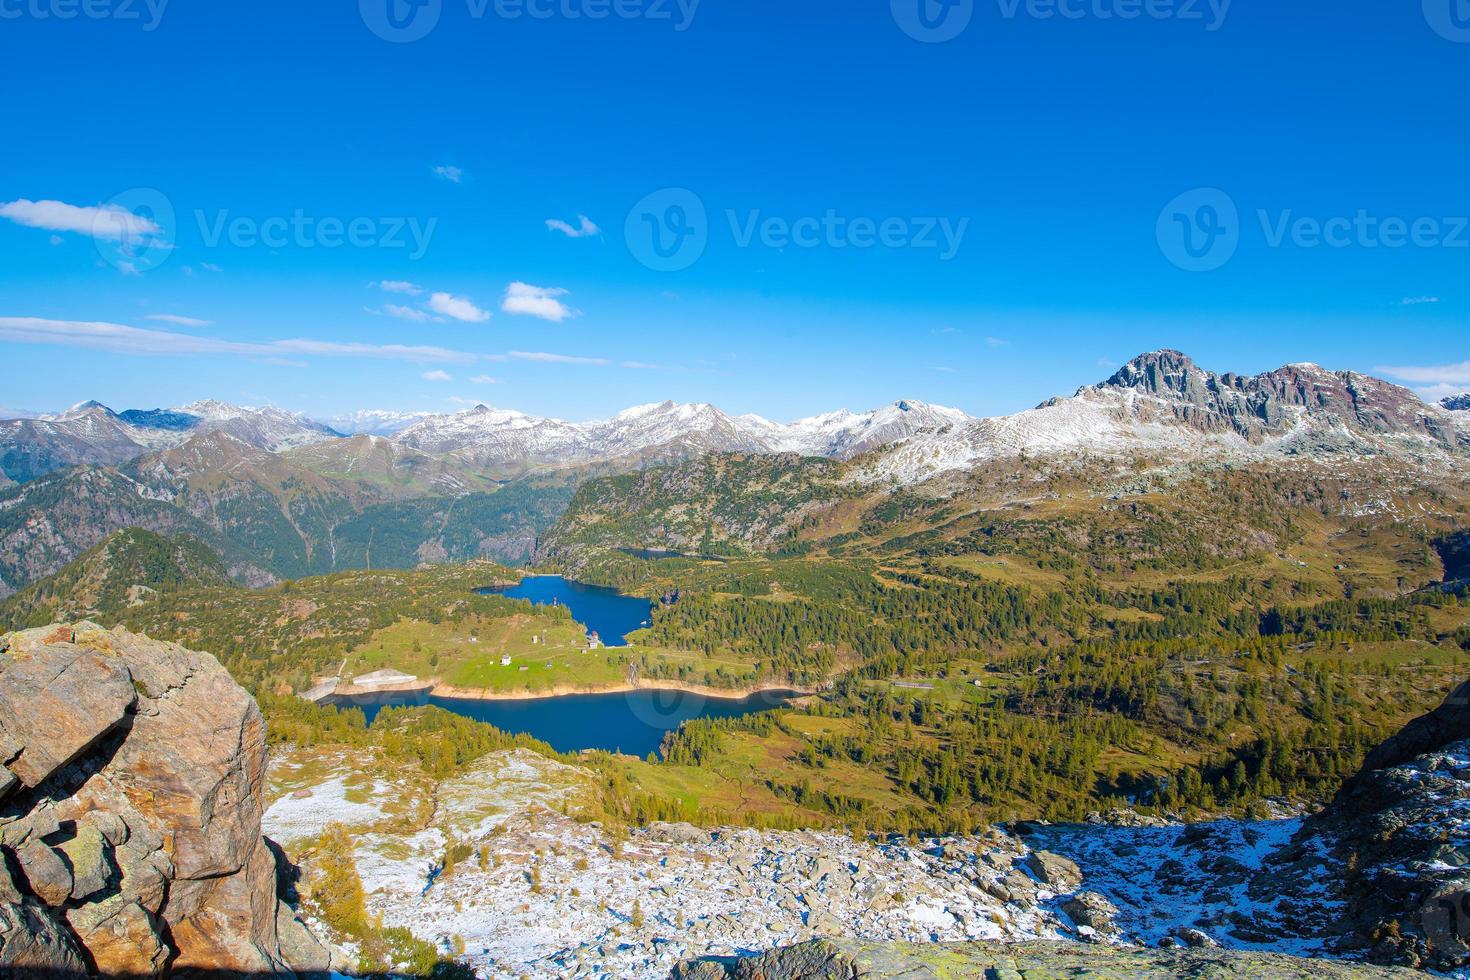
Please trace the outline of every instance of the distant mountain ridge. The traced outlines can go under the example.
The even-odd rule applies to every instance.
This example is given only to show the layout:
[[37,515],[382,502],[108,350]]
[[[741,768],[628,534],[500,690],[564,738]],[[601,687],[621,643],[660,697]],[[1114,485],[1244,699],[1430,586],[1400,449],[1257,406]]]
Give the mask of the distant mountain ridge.
[[113,465],[128,462],[151,450],[170,448],[201,434],[221,431],[260,449],[275,452],[341,436],[338,432],[301,414],[273,407],[260,408],[238,407],[215,401],[202,401],[174,409],[128,410],[118,413],[97,402],[88,401],[56,414],[0,421],[0,472],[13,481],[25,482],[57,470],[80,464]]
[[221,431],[256,449],[276,453],[363,435],[388,439],[405,451],[454,458],[454,463],[510,478],[540,468],[591,465],[620,461],[633,465],[681,459],[709,452],[788,453],[846,459],[917,434],[969,421],[965,412],[906,399],[866,413],[840,411],[784,424],[753,415],[734,417],[709,404],[680,404],[670,401],[633,407],[605,420],[571,422],[482,405],[458,413],[438,414],[367,410],[333,420],[331,425],[283,409],[238,407],[210,399],[171,409],[129,410],[118,413],[97,402],[87,402],[53,415],[0,421],[0,473],[14,482],[25,482],[66,467],[85,464],[118,466],[153,450],[170,449],[202,435]]
[[1441,400],[1439,404],[1444,408],[1451,411],[1470,411],[1470,392],[1466,392],[1450,396]]

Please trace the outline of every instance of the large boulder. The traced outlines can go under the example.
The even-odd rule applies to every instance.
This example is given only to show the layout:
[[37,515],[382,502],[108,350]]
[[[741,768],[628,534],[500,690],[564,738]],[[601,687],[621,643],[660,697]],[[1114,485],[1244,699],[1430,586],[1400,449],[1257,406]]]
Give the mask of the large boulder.
[[54,968],[79,951],[103,974],[153,975],[207,970],[214,974],[289,975],[295,964],[281,944],[282,923],[288,923],[288,946],[309,958],[316,952],[298,919],[279,901],[277,857],[261,835],[266,757],[265,725],[254,701],[211,656],[126,632],[83,623],[0,636],[0,759],[9,778],[0,778],[0,849],[18,875],[0,886],[0,970],[42,962]]

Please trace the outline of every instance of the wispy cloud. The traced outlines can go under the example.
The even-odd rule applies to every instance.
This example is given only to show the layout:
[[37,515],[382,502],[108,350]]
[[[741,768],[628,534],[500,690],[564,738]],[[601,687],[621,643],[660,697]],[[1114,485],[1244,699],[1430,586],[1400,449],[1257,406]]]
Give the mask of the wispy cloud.
[[569,238],[583,238],[601,235],[601,229],[585,215],[578,215],[579,223],[576,227],[565,221],[558,219],[547,219],[546,224],[549,230],[559,232]]
[[213,321],[171,314],[152,314],[145,318],[149,320],[167,323],[174,325],[188,327],[203,327],[212,325]]
[[556,298],[568,294],[567,289],[539,287],[521,282],[513,282],[507,288],[501,307],[504,312],[517,315],[528,315],[558,323],[577,314]]
[[210,262],[201,262],[200,266],[207,271],[218,273],[224,272],[220,266]]
[[331,342],[302,338],[262,342],[239,342],[213,337],[142,328],[101,321],[64,321],[30,317],[0,317],[0,339],[7,342],[74,347],[128,354],[173,356],[188,355],[241,355],[253,357],[279,357],[290,354],[394,360],[424,363],[471,363],[476,355],[440,347]]
[[1436,304],[1440,302],[1439,297],[1427,296],[1420,296],[1418,297],[1406,297],[1401,301],[1401,305],[1406,306],[1410,306],[1430,304]]
[[452,376],[444,370],[432,370],[423,373],[421,376],[424,380],[432,382],[449,382],[453,380]]
[[418,295],[422,293],[422,288],[412,282],[395,280],[384,280],[369,284],[370,288],[374,286],[386,292],[408,295]]
[[619,363],[619,366],[626,369],[655,371],[660,370],[668,370],[667,366],[654,363],[650,363],[637,361],[624,361]]
[[437,292],[432,295],[428,305],[431,310],[442,315],[464,322],[483,322],[491,319],[491,313],[479,308],[468,298],[454,296],[446,292]]
[[612,362],[605,358],[589,357],[541,352],[512,351],[504,356],[512,360],[551,363],[589,365],[608,365]]
[[1439,366],[1382,366],[1375,368],[1376,372],[1401,380],[1428,385],[1440,385],[1461,386],[1470,385],[1470,360],[1458,363]]
[[1009,341],[1006,339],[993,336],[987,336],[985,339],[986,344],[992,348],[1003,347],[1009,345]]
[[440,165],[432,168],[433,174],[443,180],[456,184],[462,183],[464,173],[462,169],[456,166],[448,165]]
[[112,205],[76,206],[53,200],[35,201],[20,199],[0,205],[0,216],[24,226],[59,232],[69,232],[107,239],[161,238],[164,232],[156,222]]
[[386,304],[376,311],[369,308],[369,312],[380,315],[385,315],[414,322],[428,322],[429,314],[421,309],[394,304]]
[[1436,403],[1443,399],[1453,396],[1463,394],[1470,390],[1470,385],[1464,384],[1456,384],[1443,383],[1431,386],[1416,388],[1416,393],[1426,401]]
[[500,383],[498,378],[487,375],[477,375],[470,378],[471,383],[479,385],[490,385]]

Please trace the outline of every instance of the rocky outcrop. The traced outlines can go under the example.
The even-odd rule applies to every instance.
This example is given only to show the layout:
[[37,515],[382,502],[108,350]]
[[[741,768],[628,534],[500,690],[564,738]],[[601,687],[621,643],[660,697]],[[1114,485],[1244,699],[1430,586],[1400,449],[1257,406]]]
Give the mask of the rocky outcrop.
[[1442,399],[1439,403],[1441,407],[1451,411],[1470,411],[1470,393],[1460,393]]
[[1373,435],[1416,436],[1429,439],[1449,449],[1470,447],[1470,436],[1439,408],[1430,406],[1408,389],[1365,375],[1347,371],[1328,371],[1314,364],[1293,364],[1259,375],[1218,374],[1202,369],[1180,351],[1160,350],[1136,357],[1107,380],[1089,391],[1134,391],[1161,399],[1179,420],[1206,433],[1233,432],[1254,443],[1290,431],[1302,414],[1334,423],[1356,432]]
[[[143,976],[210,971],[211,975],[291,975],[294,967],[323,969],[324,957],[277,895],[277,858],[260,832],[266,757],[265,724],[253,700],[210,655],[83,623],[4,635],[0,642],[0,842],[5,868],[0,877],[0,973],[13,969]],[[283,952],[283,922],[294,954]]]
[[928,945],[882,944],[843,940],[821,940],[744,959],[692,961],[676,966],[670,980],[878,980],[882,978],[994,977],[998,978],[1047,977],[1147,980],[1176,980],[1181,977],[1205,980],[1245,977],[1270,977],[1274,980],[1368,980],[1416,976],[1412,971],[1248,952],[1227,952],[1215,949],[1124,950],[1106,946],[1041,942],[1011,943],[984,942]]

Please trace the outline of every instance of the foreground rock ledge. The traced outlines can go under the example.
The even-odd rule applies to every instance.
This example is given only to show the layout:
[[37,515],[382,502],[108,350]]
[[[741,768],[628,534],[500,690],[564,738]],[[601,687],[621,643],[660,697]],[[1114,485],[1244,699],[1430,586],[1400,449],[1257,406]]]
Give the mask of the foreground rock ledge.
[[1153,980],[1202,980],[1256,978],[1275,980],[1368,980],[1421,977],[1416,971],[1249,952],[1232,952],[1215,949],[1165,950],[1134,950],[1053,942],[1002,943],[992,942],[927,945],[883,944],[844,940],[820,940],[735,961],[710,960],[687,962],[676,967],[670,980],[850,980],[972,978],[1003,980],[1052,980],[1058,978]]
[[277,893],[277,858],[261,833],[266,757],[265,724],[253,700],[210,655],[86,622],[0,635],[0,976],[209,974],[284,976],[326,969],[328,957]]

